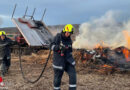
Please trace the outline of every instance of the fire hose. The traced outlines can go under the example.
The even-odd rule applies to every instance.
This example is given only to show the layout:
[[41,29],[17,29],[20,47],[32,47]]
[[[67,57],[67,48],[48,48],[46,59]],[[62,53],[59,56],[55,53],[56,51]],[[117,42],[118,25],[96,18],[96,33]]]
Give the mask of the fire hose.
[[30,80],[27,78],[26,78],[24,73],[23,70],[21,56],[21,46],[19,46],[19,58],[20,64],[20,68],[22,75],[23,79],[26,81],[28,82],[26,83],[32,83],[33,84],[40,80],[40,79],[42,76],[45,70],[49,60],[51,56],[51,50],[50,48],[49,53],[44,66],[43,67],[41,72],[38,78],[34,80]]

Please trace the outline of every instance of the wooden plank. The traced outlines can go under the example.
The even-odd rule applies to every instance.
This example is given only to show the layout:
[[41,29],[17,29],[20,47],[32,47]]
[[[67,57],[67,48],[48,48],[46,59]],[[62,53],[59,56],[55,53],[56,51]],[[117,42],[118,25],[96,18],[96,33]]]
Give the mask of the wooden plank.
[[38,29],[37,31],[37,29],[33,29],[28,27],[27,24],[22,23],[17,20],[19,19],[15,19],[13,18],[12,20],[16,25],[19,30],[27,42],[29,46],[40,46],[47,45],[51,42],[47,41],[51,38],[52,38],[51,33],[48,33],[48,34]]

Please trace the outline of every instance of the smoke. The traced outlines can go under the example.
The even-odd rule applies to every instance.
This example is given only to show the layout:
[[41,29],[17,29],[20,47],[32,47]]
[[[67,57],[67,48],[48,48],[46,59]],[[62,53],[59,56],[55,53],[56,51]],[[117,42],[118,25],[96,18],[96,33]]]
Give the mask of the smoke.
[[[112,49],[122,46],[124,46],[130,49],[130,45],[128,45],[128,40],[130,40],[130,21],[124,21],[120,23],[119,22],[118,20],[120,19],[119,17],[120,13],[118,12],[108,11],[105,15],[100,17],[101,18],[94,19],[88,22],[81,24],[79,30],[79,34],[76,38],[73,44],[73,47],[77,49],[82,49],[80,48],[87,49],[91,49],[95,48],[95,46],[99,44],[104,47],[108,47]],[[124,34],[126,34],[127,32],[127,37],[124,36]],[[126,33],[123,33],[124,32]]]

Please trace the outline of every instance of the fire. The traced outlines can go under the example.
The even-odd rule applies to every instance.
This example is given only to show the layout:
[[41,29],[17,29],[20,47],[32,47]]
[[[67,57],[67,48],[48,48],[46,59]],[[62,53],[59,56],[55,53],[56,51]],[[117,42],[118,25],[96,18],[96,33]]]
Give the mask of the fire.
[[103,47],[107,47],[108,45],[102,41],[100,41],[102,42],[95,45],[96,50],[98,48],[103,49]]
[[123,50],[123,54],[124,54],[127,62],[130,61],[130,51],[128,49],[124,48]]
[[107,66],[106,64],[101,67],[105,68],[114,68],[112,66],[108,65]]
[[126,30],[123,31],[123,32],[125,39],[127,43],[126,47],[127,45],[127,49],[128,48],[127,50],[125,47],[123,50],[123,54],[125,55],[126,61],[130,61],[130,51],[128,49],[129,49],[130,49],[130,32]]
[[94,47],[97,48],[101,47],[100,46],[100,44],[98,44]]
[[109,74],[114,72],[112,71],[116,68],[115,67],[105,64],[99,67],[101,68],[98,70],[99,73],[104,74]]
[[103,48],[104,47],[100,44],[97,44],[95,47],[95,49],[99,49],[102,50]]

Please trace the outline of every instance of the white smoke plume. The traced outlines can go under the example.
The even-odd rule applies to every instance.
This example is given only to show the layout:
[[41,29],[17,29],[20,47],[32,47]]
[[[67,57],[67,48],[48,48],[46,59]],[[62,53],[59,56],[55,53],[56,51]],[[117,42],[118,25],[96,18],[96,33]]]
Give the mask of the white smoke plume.
[[[104,47],[106,47],[106,46],[113,49],[121,46],[124,46],[130,49],[130,44],[129,46],[127,41],[130,40],[130,21],[125,21],[120,23],[116,20],[117,16],[119,16],[120,13],[115,12],[111,11],[108,11],[105,15],[97,19],[92,20],[88,22],[81,24],[79,28],[79,34],[76,38],[73,44],[73,47],[77,49],[91,49],[95,48],[96,45],[99,44]],[[127,33],[127,40],[126,42],[126,37],[124,37],[124,33],[123,33],[124,31],[126,35]],[[128,31],[125,31],[126,30]]]

